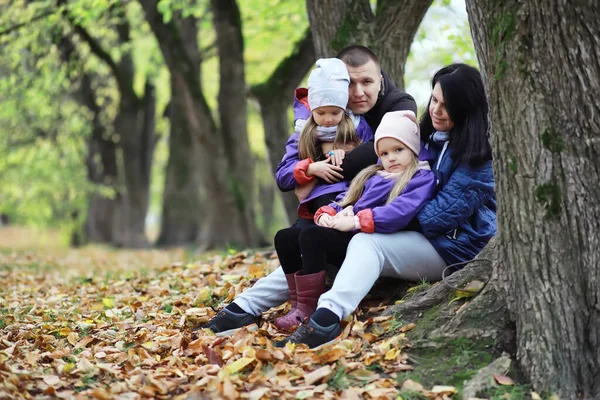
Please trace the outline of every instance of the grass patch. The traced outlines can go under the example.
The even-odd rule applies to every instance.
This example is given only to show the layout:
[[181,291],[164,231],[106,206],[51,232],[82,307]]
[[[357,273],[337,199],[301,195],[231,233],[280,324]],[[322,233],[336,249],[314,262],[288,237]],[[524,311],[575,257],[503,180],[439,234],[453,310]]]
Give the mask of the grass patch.
[[[531,398],[532,387],[527,384],[520,384],[512,386],[501,386],[484,390],[476,393],[477,397],[486,398],[490,400],[520,399],[527,399]],[[540,396],[544,399],[546,399],[550,396],[542,396]]]
[[456,338],[454,339],[439,339],[432,342],[432,346],[422,347],[416,346],[406,351],[414,368],[412,372],[398,374],[399,385],[408,379],[418,382],[427,388],[437,385],[451,385],[461,390],[465,381],[473,377],[481,368],[490,364],[495,357],[495,342],[483,340],[474,341],[466,338]]
[[345,374],[345,368],[338,363],[338,368],[336,371],[335,375],[328,383],[328,388],[332,390],[339,391],[346,389],[351,385],[347,378]]

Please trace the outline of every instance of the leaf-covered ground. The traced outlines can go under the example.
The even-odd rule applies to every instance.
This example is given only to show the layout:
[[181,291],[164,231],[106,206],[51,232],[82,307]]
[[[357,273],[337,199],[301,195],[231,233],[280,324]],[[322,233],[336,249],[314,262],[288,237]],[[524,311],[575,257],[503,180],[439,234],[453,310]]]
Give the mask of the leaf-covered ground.
[[360,310],[346,322],[342,341],[315,351],[302,347],[274,348],[273,341],[283,337],[270,323],[287,305],[264,314],[258,333],[242,331],[230,338],[218,338],[208,332],[193,341],[190,329],[211,318],[218,309],[255,281],[277,267],[278,261],[271,252],[208,255],[189,261],[183,251],[118,251],[97,247],[80,249],[1,250],[0,260],[0,398],[222,398],[231,399],[302,398],[397,398],[401,394],[406,398],[447,399],[455,393],[454,387],[432,385],[426,388],[401,376],[412,369],[405,351],[410,344],[404,334],[415,326],[385,317],[372,317],[381,307]]

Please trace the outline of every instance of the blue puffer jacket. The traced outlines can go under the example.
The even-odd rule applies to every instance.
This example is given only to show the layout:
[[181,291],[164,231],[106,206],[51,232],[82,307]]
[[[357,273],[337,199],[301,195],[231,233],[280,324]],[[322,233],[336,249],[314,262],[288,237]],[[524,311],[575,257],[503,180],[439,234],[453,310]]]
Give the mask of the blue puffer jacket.
[[436,196],[422,208],[417,217],[422,229],[423,234],[432,244],[447,264],[451,264],[470,260],[476,256],[496,233],[496,206],[492,160],[476,168],[471,167],[467,164],[462,164],[454,169],[451,151],[445,143],[430,141],[425,147],[420,155],[420,159],[425,159],[429,161],[436,178],[437,190]]

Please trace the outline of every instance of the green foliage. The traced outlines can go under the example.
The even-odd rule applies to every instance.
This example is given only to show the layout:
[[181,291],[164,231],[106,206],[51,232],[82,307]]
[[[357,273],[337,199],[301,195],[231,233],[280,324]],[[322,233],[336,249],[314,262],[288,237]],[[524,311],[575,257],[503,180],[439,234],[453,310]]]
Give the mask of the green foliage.
[[415,365],[414,371],[405,373],[399,373],[397,378],[400,384],[409,379],[416,381],[427,387],[442,384],[456,386],[460,391],[465,381],[474,376],[480,368],[488,365],[493,361],[495,344],[488,340],[473,340],[466,338],[452,338],[450,339],[438,339],[425,348],[417,345],[407,351],[409,358]]
[[556,130],[550,127],[545,129],[540,136],[542,144],[548,150],[553,153],[560,153],[564,148],[564,141],[562,135]]
[[535,190],[535,194],[537,202],[543,205],[546,211],[545,218],[550,219],[559,216],[562,210],[562,194],[559,186],[556,183],[548,182],[537,186]]
[[509,155],[509,162],[508,166],[509,170],[513,172],[513,173],[517,173],[518,169],[518,165],[516,157],[513,155]]
[[510,10],[505,10],[498,15],[492,27],[491,42],[494,49],[494,61],[495,65],[494,80],[500,80],[508,68],[508,63],[504,58],[504,50],[508,42],[509,42],[515,37],[516,23],[516,17],[514,11]]

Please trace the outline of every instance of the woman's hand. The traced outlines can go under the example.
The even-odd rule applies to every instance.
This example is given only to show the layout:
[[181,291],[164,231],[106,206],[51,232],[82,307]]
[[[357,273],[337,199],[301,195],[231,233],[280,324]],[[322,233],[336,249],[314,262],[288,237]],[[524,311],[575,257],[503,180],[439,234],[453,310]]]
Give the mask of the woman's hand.
[[355,220],[353,216],[343,216],[333,219],[331,227],[339,231],[349,232],[355,229]]
[[345,157],[346,153],[344,150],[340,149],[336,149],[328,152],[328,154],[331,164],[337,166],[341,166]]
[[325,160],[311,163],[308,167],[306,173],[307,176],[316,176],[323,179],[328,183],[335,183],[343,180],[343,175],[341,174],[342,168],[338,166],[330,164],[330,156]]
[[327,214],[323,214],[319,217],[317,225],[324,227],[331,228],[331,224],[333,220],[333,218],[331,215]]

